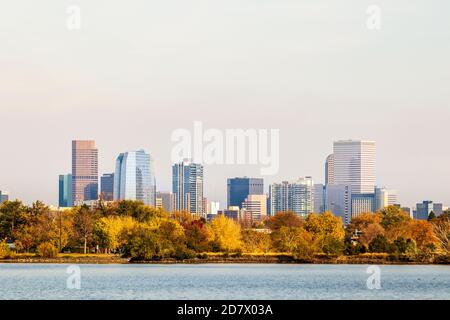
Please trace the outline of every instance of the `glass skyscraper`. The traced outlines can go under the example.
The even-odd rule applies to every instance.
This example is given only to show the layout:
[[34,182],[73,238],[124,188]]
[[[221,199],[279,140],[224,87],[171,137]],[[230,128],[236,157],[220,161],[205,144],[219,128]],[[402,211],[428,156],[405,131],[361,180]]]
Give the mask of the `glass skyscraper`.
[[285,181],[281,183],[275,183],[271,185],[269,190],[270,198],[270,210],[272,216],[279,212],[291,211],[303,217],[305,217],[314,211],[314,185],[312,177],[304,177],[292,183]]
[[114,177],[114,200],[137,200],[142,201],[147,205],[155,206],[156,187],[153,165],[153,161],[150,155],[143,150],[121,153],[116,160],[116,167]]
[[259,178],[251,178],[244,177],[240,178],[229,178],[227,181],[227,207],[236,206],[242,209],[242,205],[243,203],[249,195],[260,195],[264,194],[264,183],[263,179]]
[[175,199],[175,210],[180,211],[187,211],[193,214],[206,214],[203,202],[203,166],[200,164],[193,163],[186,159],[184,161],[173,165],[172,170],[172,189]]
[[73,206],[72,195],[72,177],[71,173],[66,175],[59,175],[59,207],[71,207]]

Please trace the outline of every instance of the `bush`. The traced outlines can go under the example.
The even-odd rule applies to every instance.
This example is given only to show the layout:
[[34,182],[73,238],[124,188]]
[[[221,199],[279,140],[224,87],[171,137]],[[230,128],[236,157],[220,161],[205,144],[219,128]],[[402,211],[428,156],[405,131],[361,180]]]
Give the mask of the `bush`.
[[377,237],[372,240],[369,244],[369,251],[373,253],[389,253],[391,250],[390,246],[386,238],[382,235],[378,235]]
[[37,253],[40,257],[47,258],[53,258],[57,257],[58,253],[58,251],[56,247],[52,244],[48,242],[43,242],[45,243],[41,243],[37,248]]
[[181,247],[181,246],[177,248],[174,254],[174,258],[178,260],[192,259],[196,257],[196,252],[193,250],[186,247]]

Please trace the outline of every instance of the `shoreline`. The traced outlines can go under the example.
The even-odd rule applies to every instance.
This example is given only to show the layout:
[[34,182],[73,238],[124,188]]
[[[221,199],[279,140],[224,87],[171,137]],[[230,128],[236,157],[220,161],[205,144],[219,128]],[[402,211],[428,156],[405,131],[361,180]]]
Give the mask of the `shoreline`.
[[283,254],[273,255],[252,255],[232,256],[216,255],[199,258],[183,259],[185,260],[168,259],[145,261],[132,261],[128,258],[124,258],[117,255],[106,255],[102,256],[96,255],[65,255],[61,257],[51,258],[46,258],[35,256],[13,257],[0,259],[0,264],[100,264],[153,264],[157,265],[182,264],[319,264],[362,264],[385,265],[450,265],[450,261],[449,257],[439,258],[430,258],[420,261],[413,261],[403,257],[390,256],[385,254],[371,255],[347,256],[316,256],[309,260],[300,260],[296,259],[292,256]]

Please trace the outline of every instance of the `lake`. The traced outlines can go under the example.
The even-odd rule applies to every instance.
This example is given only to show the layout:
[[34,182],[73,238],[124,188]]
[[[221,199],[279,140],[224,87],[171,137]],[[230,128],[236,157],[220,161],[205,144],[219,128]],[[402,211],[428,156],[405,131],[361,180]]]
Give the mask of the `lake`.
[[[173,299],[256,299],[260,300],[271,299],[293,300],[302,299],[450,299],[450,266],[427,265],[423,266],[411,265],[379,265],[380,289],[368,289],[367,281],[369,277],[378,275],[377,269],[374,273],[367,273],[368,265],[306,265],[284,264],[211,264],[189,265],[146,265],[142,264],[106,265],[81,264],[68,270],[75,273],[67,273],[69,265],[63,264],[0,264],[0,299]],[[369,284],[377,283],[372,277]]]

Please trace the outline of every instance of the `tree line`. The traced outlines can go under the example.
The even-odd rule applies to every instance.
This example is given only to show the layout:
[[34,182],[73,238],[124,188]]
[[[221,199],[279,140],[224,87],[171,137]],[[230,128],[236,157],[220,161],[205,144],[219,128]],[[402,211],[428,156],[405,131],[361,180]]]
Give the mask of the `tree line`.
[[209,221],[185,212],[166,213],[163,209],[146,206],[142,202],[125,200],[111,203],[102,203],[96,208],[81,206],[62,211],[52,210],[39,200],[28,207],[19,201],[9,201],[0,205],[0,258],[18,253],[35,253],[44,257],[54,257],[63,252],[99,253],[118,254],[138,261],[157,260],[170,258],[179,259],[200,258],[211,252],[239,254],[247,253],[252,254],[286,253],[299,260],[309,261],[319,254],[335,256],[371,253],[383,253],[399,255],[414,259],[435,254],[447,256],[450,254],[450,213],[446,213],[429,221],[414,220],[396,207],[389,207],[376,213],[367,213],[354,218],[348,226],[344,227],[342,219],[328,212],[321,214],[312,213],[304,219],[291,212],[278,213],[251,227],[220,215]]

